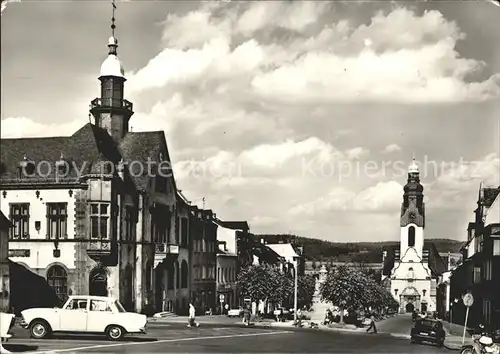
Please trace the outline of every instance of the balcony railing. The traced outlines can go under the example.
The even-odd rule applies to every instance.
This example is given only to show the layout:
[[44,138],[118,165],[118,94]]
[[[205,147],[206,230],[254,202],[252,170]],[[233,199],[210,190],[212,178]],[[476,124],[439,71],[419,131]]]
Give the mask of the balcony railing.
[[131,111],[133,110],[133,104],[127,100],[123,99],[115,98],[97,98],[93,100],[92,100],[90,105],[90,109],[99,108],[101,107],[106,108],[122,108]]

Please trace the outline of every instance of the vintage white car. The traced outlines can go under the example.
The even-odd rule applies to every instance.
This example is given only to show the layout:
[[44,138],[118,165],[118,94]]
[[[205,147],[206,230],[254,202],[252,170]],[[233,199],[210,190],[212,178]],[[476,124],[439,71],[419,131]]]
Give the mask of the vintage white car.
[[83,295],[81,296],[70,296],[62,308],[34,308],[25,310],[21,312],[22,317],[21,324],[22,328],[28,328],[32,338],[39,339],[43,338],[54,332],[89,333],[103,333],[107,336],[109,340],[121,340],[125,334],[146,334],[147,317],[141,314],[128,312],[122,306],[119,301],[109,297],[91,296]]
[[232,309],[228,310],[227,316],[230,317],[241,317],[243,314],[243,309],[241,308],[237,309]]

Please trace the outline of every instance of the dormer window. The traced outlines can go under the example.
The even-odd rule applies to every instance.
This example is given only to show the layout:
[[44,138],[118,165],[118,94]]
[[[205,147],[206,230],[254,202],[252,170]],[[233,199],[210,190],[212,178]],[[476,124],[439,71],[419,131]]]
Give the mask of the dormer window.
[[69,166],[70,168],[68,161],[65,160],[63,155],[61,152],[60,158],[55,164],[57,171],[59,177],[65,177],[68,175],[69,171]]
[[26,155],[27,154],[25,154],[22,161],[20,163],[20,169],[21,177],[30,177],[34,175],[36,166],[34,161],[28,159]]

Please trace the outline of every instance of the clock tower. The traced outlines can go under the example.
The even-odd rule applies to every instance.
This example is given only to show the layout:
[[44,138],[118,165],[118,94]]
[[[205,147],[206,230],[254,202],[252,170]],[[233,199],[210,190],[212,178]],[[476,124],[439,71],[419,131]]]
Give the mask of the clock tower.
[[409,167],[407,183],[404,187],[403,201],[401,206],[400,225],[401,230],[400,247],[400,257],[403,258],[406,254],[406,258],[410,258],[416,262],[420,262],[423,256],[425,217],[425,205],[423,201],[423,187],[420,183],[419,168],[414,159]]

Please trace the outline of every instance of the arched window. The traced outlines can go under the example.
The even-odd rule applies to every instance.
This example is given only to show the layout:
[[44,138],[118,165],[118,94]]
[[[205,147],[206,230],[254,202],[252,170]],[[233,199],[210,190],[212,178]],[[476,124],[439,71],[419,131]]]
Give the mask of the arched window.
[[410,226],[408,230],[408,247],[414,247],[415,245],[415,228],[414,226]]
[[180,275],[181,268],[180,270],[179,262],[177,262],[175,263],[176,277],[176,289],[179,289],[180,287],[180,279],[181,273]]
[[47,272],[47,281],[54,291],[62,303],[67,300],[68,293],[67,286],[67,273],[64,268],[58,265],[53,265]]
[[189,279],[188,272],[188,265],[186,260],[184,260],[182,261],[181,270],[181,288],[188,288],[188,277]]

